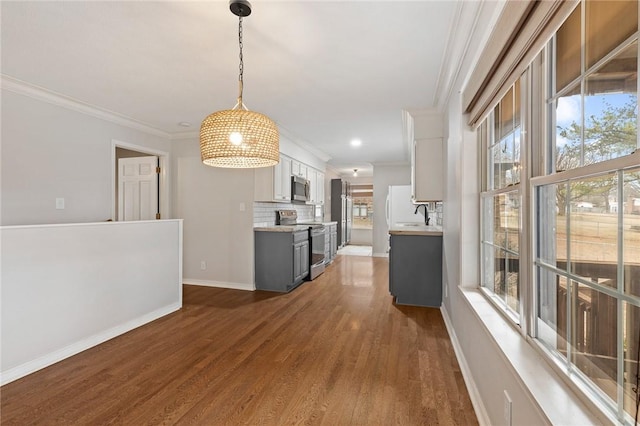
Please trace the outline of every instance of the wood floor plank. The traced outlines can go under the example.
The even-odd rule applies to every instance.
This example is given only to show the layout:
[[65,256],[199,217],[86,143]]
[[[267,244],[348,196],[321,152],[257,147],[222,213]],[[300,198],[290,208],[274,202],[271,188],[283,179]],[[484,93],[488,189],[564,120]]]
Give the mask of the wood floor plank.
[[345,425],[416,425],[420,424],[467,425],[478,424],[439,309],[395,305],[388,291],[388,260],[383,258],[340,256],[321,276],[288,294],[251,292],[184,285],[183,309],[0,388],[0,417],[2,425],[134,425],[179,424],[224,425],[248,424],[255,425],[304,424]]

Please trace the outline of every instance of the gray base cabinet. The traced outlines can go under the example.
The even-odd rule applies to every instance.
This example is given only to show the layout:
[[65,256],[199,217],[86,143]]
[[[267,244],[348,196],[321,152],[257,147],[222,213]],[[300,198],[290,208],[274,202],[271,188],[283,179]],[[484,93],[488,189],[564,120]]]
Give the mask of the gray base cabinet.
[[389,254],[389,292],[395,297],[396,304],[434,307],[440,307],[442,302],[442,236],[402,235],[391,234],[390,239],[391,248]]
[[306,231],[293,234],[294,240],[293,264],[294,272],[294,284],[298,284],[304,280],[308,276],[310,269],[310,259],[308,235]]
[[255,279],[256,289],[279,292],[288,292],[300,285],[309,274],[310,260],[308,231],[292,232],[280,232],[254,231],[255,237]]
[[327,263],[331,262],[335,259],[337,252],[337,224],[332,224],[327,227],[328,235],[325,237],[328,242],[329,246],[329,251],[327,257]]
[[330,236],[331,242],[331,257],[332,261],[336,257],[337,253],[338,240],[337,235],[337,225],[332,225]]
[[324,239],[325,243],[324,252],[324,261],[325,265],[329,264],[331,261],[331,249],[330,232],[330,228],[329,226],[325,226],[325,230]]

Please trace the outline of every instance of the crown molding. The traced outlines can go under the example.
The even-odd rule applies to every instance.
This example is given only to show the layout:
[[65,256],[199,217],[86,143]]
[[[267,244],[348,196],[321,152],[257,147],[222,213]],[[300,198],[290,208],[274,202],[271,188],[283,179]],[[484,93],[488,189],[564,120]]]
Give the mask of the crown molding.
[[443,113],[438,108],[432,107],[431,108],[413,109],[407,109],[403,110],[403,114],[404,112],[408,113],[412,117],[418,117],[432,115],[439,114]]
[[[15,78],[4,74],[0,74],[1,89],[74,111],[152,135],[161,137],[172,141],[199,138],[199,131],[172,133],[165,132],[141,122],[125,116],[81,101],[76,99],[27,82]],[[332,157],[304,141],[282,126],[278,125],[280,133],[292,142],[315,156],[324,162],[329,161]]]
[[332,157],[324,152],[316,148],[307,142],[302,140],[287,129],[278,124],[279,133],[295,144],[299,146],[317,157],[324,162],[329,161]]
[[[437,80],[435,95],[433,100],[433,104],[440,108],[443,108],[448,99],[452,84],[454,84],[455,78],[451,73],[447,72],[455,66],[455,70],[453,74],[457,76],[462,59],[456,45],[458,34],[461,32],[459,27],[463,11],[463,6],[462,2],[457,2],[454,13],[449,26],[449,30]],[[457,61],[457,64],[452,63]]]
[[73,98],[58,93],[9,76],[1,73],[1,88],[8,91],[34,99],[81,113],[90,116],[152,135],[162,137],[168,139],[172,138],[171,134],[150,126],[141,122],[111,111],[97,107]]
[[328,171],[336,175],[340,176],[340,173],[334,166],[327,163],[326,167],[326,171]]
[[[461,2],[456,6],[456,10],[450,26],[450,30],[438,80],[434,103],[439,110],[443,111],[447,107],[457,81],[458,81],[464,64],[470,53],[470,46],[475,37],[477,37],[476,31],[487,0],[482,0],[475,2]],[[446,70],[450,71],[448,74]]]
[[383,167],[387,167],[406,166],[410,166],[410,162],[408,161],[397,161],[393,162],[376,162],[372,163],[374,170],[376,166]]

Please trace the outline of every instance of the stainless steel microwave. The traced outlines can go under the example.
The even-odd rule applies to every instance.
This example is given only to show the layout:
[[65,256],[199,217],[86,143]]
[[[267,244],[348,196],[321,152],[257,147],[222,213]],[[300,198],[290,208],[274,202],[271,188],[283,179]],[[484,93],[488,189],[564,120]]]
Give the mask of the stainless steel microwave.
[[310,199],[310,184],[308,180],[302,177],[296,176],[291,176],[291,200],[295,202],[308,202]]

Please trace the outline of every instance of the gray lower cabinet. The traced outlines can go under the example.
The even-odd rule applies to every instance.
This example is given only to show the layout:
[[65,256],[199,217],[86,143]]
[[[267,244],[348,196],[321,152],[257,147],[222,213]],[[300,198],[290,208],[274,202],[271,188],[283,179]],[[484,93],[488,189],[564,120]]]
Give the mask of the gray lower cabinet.
[[324,251],[324,261],[325,265],[330,263],[332,259],[331,258],[331,251],[330,230],[330,226],[325,226],[324,240],[325,244]]
[[325,239],[325,264],[331,263],[336,256],[337,250],[337,224],[331,224],[326,226]]
[[296,232],[282,232],[254,231],[255,239],[255,277],[256,289],[280,292],[289,292],[303,282],[309,273],[309,249],[308,230]]
[[389,267],[389,291],[395,298],[396,304],[434,307],[440,307],[442,302],[442,236],[404,235],[397,235],[391,234],[390,238]]
[[308,275],[310,270],[309,251],[309,245],[308,236],[306,232],[300,233],[294,234],[294,242],[296,239],[296,235],[300,234],[300,239],[304,233],[306,238],[305,240],[294,243],[293,263],[294,269],[294,284],[302,282]]
[[330,225],[330,229],[329,234],[330,232],[330,258],[331,260],[335,259],[337,252],[338,239],[337,238],[337,224]]

